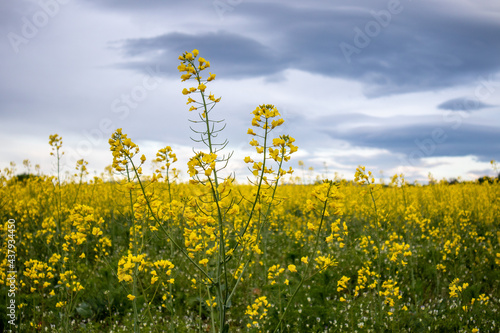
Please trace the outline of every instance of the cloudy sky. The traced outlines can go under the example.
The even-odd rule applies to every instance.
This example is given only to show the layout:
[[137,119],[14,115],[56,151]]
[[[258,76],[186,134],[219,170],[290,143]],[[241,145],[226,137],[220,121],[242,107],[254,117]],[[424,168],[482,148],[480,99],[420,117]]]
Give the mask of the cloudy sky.
[[25,171],[21,161],[28,159],[49,174],[55,169],[47,138],[56,132],[63,137],[66,169],[73,169],[77,159],[84,158],[92,171],[100,174],[112,160],[107,141],[113,131],[120,126],[151,160],[157,149],[170,144],[180,158],[177,167],[184,171],[193,146],[201,147],[192,142],[186,97],[181,92],[187,85],[181,82],[177,68],[179,54],[196,48],[211,64],[210,71],[218,76],[207,88],[223,99],[213,113],[228,123],[222,135],[229,140],[228,152],[234,151],[232,168],[240,178],[248,174],[241,159],[252,152],[246,132],[250,124],[252,110],[260,104],[275,104],[286,121],[279,133],[294,136],[299,149],[290,164],[302,175],[297,163],[301,160],[316,173],[333,177],[334,172],[352,180],[357,165],[365,165],[378,176],[382,171],[385,178],[403,171],[408,179],[425,181],[429,172],[437,179],[457,177],[473,179],[486,174],[494,175],[489,160],[500,160],[500,2],[485,0],[376,0],[300,1],[198,0],[180,1],[158,0],[1,0],[0,5],[0,169],[16,162],[18,174]]

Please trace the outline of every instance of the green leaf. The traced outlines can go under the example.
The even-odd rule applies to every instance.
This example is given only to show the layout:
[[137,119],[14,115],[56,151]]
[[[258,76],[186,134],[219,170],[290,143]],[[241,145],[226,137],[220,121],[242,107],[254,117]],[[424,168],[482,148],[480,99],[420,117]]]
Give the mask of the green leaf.
[[91,307],[88,303],[84,302],[83,302],[79,304],[76,309],[77,313],[84,318],[89,318],[93,316],[93,312]]

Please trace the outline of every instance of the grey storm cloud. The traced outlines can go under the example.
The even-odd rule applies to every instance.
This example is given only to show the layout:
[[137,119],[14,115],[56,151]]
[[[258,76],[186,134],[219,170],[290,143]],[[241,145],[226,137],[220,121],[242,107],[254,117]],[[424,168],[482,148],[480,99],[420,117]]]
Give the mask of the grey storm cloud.
[[500,157],[500,145],[492,143],[500,142],[500,132],[497,127],[479,125],[463,124],[459,125],[450,123],[446,125],[439,125],[421,124],[412,126],[408,125],[395,127],[390,125],[373,127],[358,127],[342,132],[327,132],[332,138],[345,140],[354,145],[380,148],[384,148],[392,152],[403,154],[417,158],[437,156],[456,156],[475,155],[486,161]]
[[438,108],[443,110],[460,111],[473,111],[491,107],[493,106],[484,103],[475,98],[470,98],[462,97],[460,98],[455,98],[444,102],[438,105]]
[[[138,140],[170,142],[192,147],[187,134],[189,120],[178,116],[177,108],[185,108],[185,101],[179,90],[164,88],[179,83],[178,55],[195,48],[212,63],[209,71],[217,74],[217,84],[231,93],[217,109],[230,125],[224,132],[233,146],[247,145],[246,128],[248,124],[240,110],[250,110],[258,104],[262,92],[278,106],[286,121],[280,130],[295,137],[303,159],[328,159],[329,151],[336,156],[339,168],[365,161],[388,169],[400,164],[399,155],[414,158],[474,155],[483,161],[500,160],[498,120],[500,59],[500,3],[489,0],[339,0],[335,1],[313,0],[256,0],[177,1],[157,0],[1,0],[0,5],[0,32],[4,37],[0,45],[0,73],[0,131],[9,142],[26,141],[36,135],[38,142],[45,142],[47,133],[58,132],[70,142],[92,142],[93,152],[108,151],[106,139],[113,128],[122,127]],[[20,161],[19,153],[7,145],[4,149],[8,155],[2,159]],[[15,52],[9,33],[14,33],[25,39]],[[162,77],[157,89],[144,88],[144,80],[150,84],[155,77]],[[101,129],[101,120],[110,120],[112,129]],[[27,32],[33,25],[37,26],[37,34]]]
[[176,67],[180,62],[176,59],[185,51],[191,51],[196,48],[203,52],[202,56],[210,61],[212,65],[217,64],[217,74],[227,78],[246,78],[256,76],[264,76],[274,74],[282,70],[282,64],[274,51],[270,48],[255,40],[240,35],[223,32],[217,32],[198,35],[191,35],[183,33],[171,33],[152,38],[124,40],[121,44],[126,56],[131,58],[138,57],[148,59],[122,63],[117,66],[127,68],[141,70],[149,66],[159,66],[166,69],[165,75],[177,73]]
[[[201,49],[213,63],[222,64],[226,76],[245,78],[260,76],[270,76],[287,69],[296,69],[326,76],[352,79],[362,81],[366,86],[365,94],[370,97],[407,92],[425,91],[469,83],[500,70],[500,38],[500,21],[482,16],[479,10],[467,17],[441,5],[394,0],[373,2],[342,2],[335,6],[329,4],[321,8],[314,6],[304,8],[292,3],[243,3],[228,14],[239,18],[243,22],[253,22],[252,29],[264,32],[265,39],[259,40],[247,34],[227,31],[221,26],[219,31],[194,35],[185,33],[167,33],[161,36],[124,40],[119,47],[125,52],[124,67],[142,68],[153,63],[163,63],[165,56],[191,49],[195,47]],[[147,56],[140,61],[132,58],[139,55]]]

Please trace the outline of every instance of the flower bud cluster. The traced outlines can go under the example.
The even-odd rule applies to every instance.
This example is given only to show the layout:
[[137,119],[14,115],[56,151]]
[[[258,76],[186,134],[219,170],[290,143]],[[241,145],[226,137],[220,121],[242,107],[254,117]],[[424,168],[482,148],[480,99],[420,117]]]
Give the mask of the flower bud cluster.
[[[263,104],[256,108],[252,113],[254,117],[252,120],[252,126],[264,129],[264,135],[260,135],[254,132],[252,128],[248,129],[247,134],[258,137],[264,140],[263,145],[255,139],[250,140],[250,145],[253,146],[258,154],[263,154],[265,149],[267,149],[270,157],[281,165],[282,161],[286,162],[290,160],[290,155],[297,151],[298,147],[294,145],[295,139],[288,135],[280,135],[279,137],[272,140],[272,147],[267,145],[267,135],[275,128],[282,125],[284,122],[283,118],[276,119],[272,119],[280,116],[279,112],[275,106],[270,104]],[[248,156],[243,160],[247,163],[253,163],[251,172],[257,177],[263,170],[263,174],[273,174],[274,172],[273,168],[268,168],[261,162],[256,162]],[[282,170],[280,167],[279,176],[283,176],[287,173],[292,173],[293,171],[291,167],[288,171]]]
[[[127,170],[123,167],[126,166],[135,155],[139,153],[139,148],[131,139],[127,137],[127,134],[123,134],[121,127],[113,133],[111,138],[109,139],[110,149],[112,152],[113,157],[113,161],[112,166],[116,171],[121,172]],[[141,166],[146,160],[145,155],[141,155]],[[142,170],[139,166],[137,169],[138,174],[142,174]]]
[[330,267],[333,267],[338,265],[338,263],[333,257],[331,254],[329,254],[325,256],[318,256],[318,257],[314,259],[316,263],[315,267],[321,272],[323,272]]
[[382,287],[384,289],[379,291],[379,296],[385,296],[385,298],[384,303],[390,306],[390,307],[394,307],[395,305],[395,298],[397,299],[401,299],[402,297],[400,293],[399,287],[395,286],[397,285],[397,281],[394,281],[390,279],[388,280],[383,282]]
[[31,259],[24,265],[26,266],[23,275],[25,278],[22,284],[25,285],[24,281],[29,282],[30,286],[30,292],[34,292],[37,290],[42,290],[50,286],[51,284],[49,281],[53,279],[54,277],[53,271],[55,270],[44,262],[32,259]]
[[315,198],[315,201],[308,199],[306,202],[306,210],[311,211],[315,210],[322,209],[325,203],[327,203],[327,206],[331,211],[325,210],[325,216],[329,216],[331,213],[335,215],[343,215],[343,204],[344,194],[340,192],[338,186],[332,182],[328,180],[324,180],[321,184],[315,186],[314,190],[312,191],[311,196]]
[[129,252],[127,256],[123,256],[118,263],[118,268],[117,275],[119,282],[123,281],[128,282],[133,282],[134,271],[135,267],[140,272],[144,271],[149,265],[149,263],[146,259],[147,254],[142,254],[135,256]]
[[81,284],[81,283],[77,281],[77,277],[72,270],[68,270],[60,275],[60,279],[58,282],[59,285],[63,285],[71,291],[76,292],[83,290],[84,288]]
[[280,276],[284,271],[285,273],[285,268],[281,268],[279,264],[271,266],[268,270],[268,279],[271,280],[271,285],[276,284],[276,278]]
[[[169,179],[169,171],[171,164],[176,162],[177,160],[176,154],[171,150],[173,149],[169,145],[159,150],[156,155],[155,163],[165,163],[155,170],[153,177],[153,181],[157,181],[159,179],[163,178],[163,172],[167,173],[166,174],[167,180]],[[176,179],[177,169],[173,168],[174,175]]]
[[199,169],[201,169],[206,177],[210,177],[216,166],[217,154],[213,153],[199,152],[189,160],[188,165],[188,172],[191,177],[193,177],[199,173]]
[[163,162],[167,163],[165,165],[167,168],[170,167],[171,163],[175,163],[177,160],[176,154],[172,152],[172,148],[170,146],[166,146],[165,148],[160,149],[156,155],[158,157],[154,160],[159,163]]
[[[75,169],[77,170],[81,178],[87,175],[88,175],[87,167],[88,163],[88,162],[83,159],[81,159],[77,161]],[[76,177],[79,175],[76,173],[73,175]]]
[[350,279],[351,278],[345,277],[347,276],[342,276],[340,280],[337,281],[337,292],[340,292],[346,289],[347,289],[347,284]]
[[260,327],[259,320],[263,320],[267,315],[268,309],[271,305],[267,300],[267,296],[261,296],[255,300],[254,304],[247,306],[245,313],[249,318],[253,322],[246,324],[248,328],[256,327],[256,328]]
[[63,142],[61,137],[57,134],[52,134],[54,135],[49,135],[49,144],[52,148],[53,152],[50,153],[51,156],[54,156],[54,151],[59,151],[62,147]]
[[[358,297],[363,290],[367,288],[371,289],[375,289],[378,283],[377,281],[377,277],[379,277],[375,271],[370,271],[369,267],[362,267],[362,268],[358,270],[358,273],[357,284],[355,288],[354,297]],[[369,285],[369,279],[373,281]]]
[[360,185],[368,185],[371,190],[375,189],[375,180],[374,176],[370,170],[367,174],[364,166],[358,166],[358,168],[356,169],[354,182]]
[[[192,79],[195,79],[197,85],[189,88],[185,88],[181,91],[184,95],[188,95],[198,91],[203,95],[202,99],[204,100],[206,96],[212,102],[207,104],[208,105],[212,103],[218,103],[222,98],[215,98],[211,92],[208,96],[204,95],[205,91],[207,87],[207,83],[214,80],[217,75],[210,73],[207,79],[203,80],[200,72],[210,67],[210,62],[202,57],[198,57],[198,65],[196,65],[195,61],[198,56],[199,52],[196,48],[191,53],[187,52],[178,57],[181,62],[181,64],[177,67],[180,73],[185,73],[181,75],[182,82]],[[192,103],[199,106],[192,105],[188,111],[193,111],[204,106],[204,102],[199,102],[190,97],[189,97],[186,104]],[[203,117],[207,116],[204,110]]]

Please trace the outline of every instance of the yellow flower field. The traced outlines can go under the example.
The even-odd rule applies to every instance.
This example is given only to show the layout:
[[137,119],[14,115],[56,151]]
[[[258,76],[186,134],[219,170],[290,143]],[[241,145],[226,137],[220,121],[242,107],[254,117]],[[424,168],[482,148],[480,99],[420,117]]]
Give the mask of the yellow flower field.
[[[499,182],[434,182],[429,185],[408,184],[402,175],[395,175],[389,184],[376,183],[371,172],[360,166],[350,179],[323,180],[308,186],[292,180],[293,169],[283,167],[298,149],[292,135],[273,136],[273,130],[284,123],[276,107],[269,104],[260,105],[252,113],[248,135],[260,161],[249,156],[244,159],[254,177],[249,184],[238,184],[234,179],[219,177],[231,155],[224,150],[227,142],[218,140],[224,125],[211,114],[220,99],[208,92],[207,87],[216,75],[209,72],[203,80],[202,73],[211,64],[194,50],[179,56],[182,81],[194,81],[194,85],[183,90],[205,149],[195,152],[188,162],[189,183],[179,182],[175,153],[168,145],[154,157],[143,156],[124,128],[116,130],[109,140],[113,163],[108,172],[119,177],[88,177],[85,160],[79,160],[73,177],[38,175],[15,176],[13,168],[0,172],[1,261],[0,294],[4,304],[15,298],[15,320],[20,332],[383,332],[498,332],[500,323],[500,186]],[[64,148],[61,138],[56,134],[48,138],[54,158],[59,166]],[[144,175],[142,170],[153,159],[157,170],[153,175]],[[13,320],[2,311],[2,322]]]

